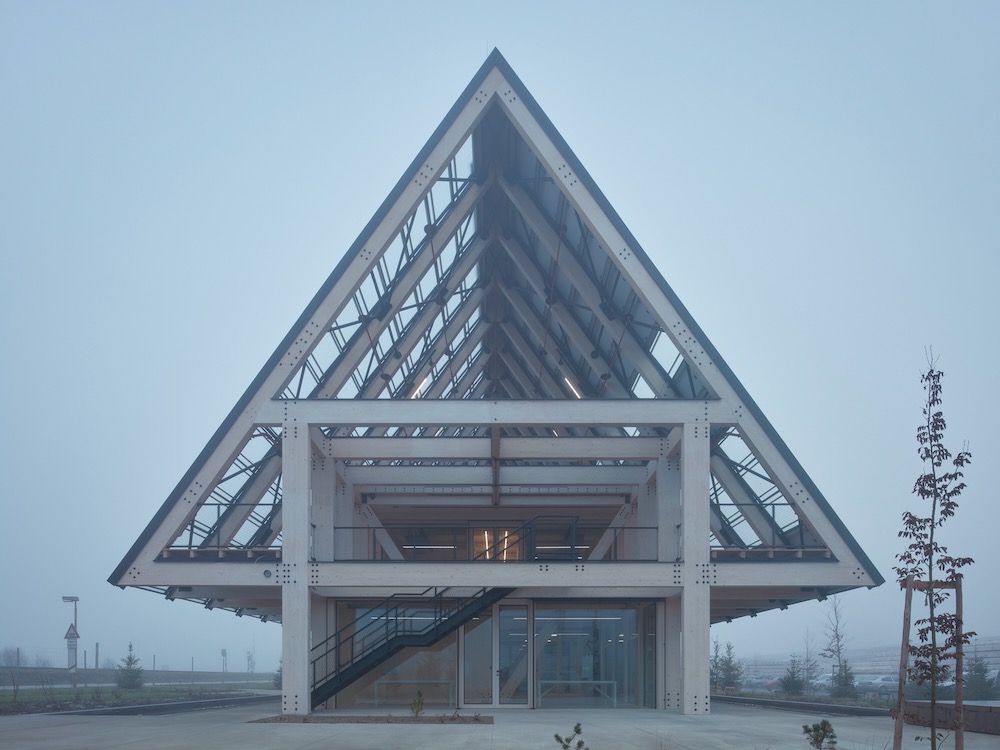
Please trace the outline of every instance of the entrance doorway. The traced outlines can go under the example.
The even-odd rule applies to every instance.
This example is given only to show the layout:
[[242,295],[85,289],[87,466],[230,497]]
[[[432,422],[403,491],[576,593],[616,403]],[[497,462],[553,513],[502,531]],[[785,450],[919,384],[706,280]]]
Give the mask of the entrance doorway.
[[504,603],[496,605],[488,612],[483,613],[464,626],[462,669],[463,677],[462,697],[463,705],[495,707],[502,706],[527,706],[529,701],[530,645],[529,609],[527,604]]

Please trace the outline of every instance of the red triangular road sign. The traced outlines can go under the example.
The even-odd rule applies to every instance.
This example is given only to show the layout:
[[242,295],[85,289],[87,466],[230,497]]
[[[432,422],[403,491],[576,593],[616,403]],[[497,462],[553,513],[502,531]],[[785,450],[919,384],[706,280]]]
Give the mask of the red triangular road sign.
[[63,639],[79,639],[79,636],[75,624],[71,623]]

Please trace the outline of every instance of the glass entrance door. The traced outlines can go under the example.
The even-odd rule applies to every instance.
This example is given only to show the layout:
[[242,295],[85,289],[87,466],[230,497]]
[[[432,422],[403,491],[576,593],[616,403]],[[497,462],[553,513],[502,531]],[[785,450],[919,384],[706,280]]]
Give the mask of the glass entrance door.
[[482,613],[464,626],[464,642],[462,664],[464,683],[462,694],[464,706],[527,706],[531,664],[529,653],[529,635],[528,605],[494,605],[490,612]]

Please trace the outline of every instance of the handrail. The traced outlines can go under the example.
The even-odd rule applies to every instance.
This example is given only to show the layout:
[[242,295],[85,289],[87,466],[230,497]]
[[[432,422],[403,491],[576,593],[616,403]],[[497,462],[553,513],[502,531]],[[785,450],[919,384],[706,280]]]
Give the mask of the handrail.
[[639,526],[581,522],[579,516],[536,516],[514,527],[510,521],[487,519],[461,523],[382,524],[375,526],[346,526],[337,528],[336,556],[331,561],[365,560],[372,561],[476,562],[524,562],[544,559],[548,561],[590,559],[596,563],[598,559],[588,557],[596,546],[606,547],[607,540],[613,537],[612,546],[598,558],[602,561],[635,561],[656,559],[656,539],[660,530],[655,526]]
[[496,552],[502,553],[518,543],[526,532],[530,532],[534,527],[534,518],[510,532],[505,536],[503,540],[497,539],[493,544],[488,546],[481,552],[473,557],[472,560],[490,560],[492,555],[494,560],[500,556]]
[[502,553],[519,543],[526,534],[528,542],[528,552],[523,559],[534,559],[535,545],[534,540],[539,522],[548,519],[556,521],[568,520],[575,539],[575,531],[580,516],[554,516],[536,516],[512,531],[502,539],[497,539],[494,543],[472,558],[473,561],[482,560],[499,559]]
[[[340,628],[333,634],[312,648],[311,653],[321,652],[311,660],[312,684],[314,688],[343,672],[347,668],[376,651],[389,646],[394,639],[400,636],[418,636],[425,635],[437,629],[473,601],[482,598],[490,589],[486,587],[480,588],[471,596],[455,598],[453,605],[445,607],[445,594],[451,587],[442,588],[430,587],[419,594],[395,594],[369,607],[351,623]],[[427,624],[421,627],[401,627],[407,605],[411,605],[419,611],[432,610],[432,616]],[[317,677],[317,666],[333,653],[333,667],[323,670],[324,675]],[[358,622],[372,611],[384,610],[381,615],[358,628]],[[341,664],[342,648],[348,648],[349,660]],[[424,596],[433,589],[434,594],[429,597]],[[355,651],[358,642],[362,647]]]
[[[439,587],[432,586],[417,594],[395,593],[368,608],[368,611],[385,607],[388,608],[388,604],[395,599],[404,597],[419,598],[426,597],[427,593]],[[356,624],[357,618],[351,625],[345,626],[329,636],[325,639],[311,648],[313,652],[319,649],[331,640],[338,637],[342,631]],[[445,587],[442,591],[447,591],[449,587]],[[434,596],[438,596],[437,592]],[[316,658],[323,658],[321,656]]]

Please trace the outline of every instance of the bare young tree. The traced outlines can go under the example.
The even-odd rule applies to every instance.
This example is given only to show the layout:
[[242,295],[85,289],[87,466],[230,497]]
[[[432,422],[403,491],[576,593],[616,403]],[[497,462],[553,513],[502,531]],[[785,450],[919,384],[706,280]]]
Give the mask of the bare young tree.
[[834,660],[834,672],[831,688],[831,696],[841,698],[851,698],[856,696],[857,692],[853,671],[850,666],[846,654],[846,619],[843,613],[839,596],[834,596],[829,602],[828,606],[826,631],[827,641],[820,654],[823,658]]
[[21,652],[20,648],[14,647],[7,647],[0,652],[0,661],[8,668],[11,681],[11,698],[12,702],[16,703],[22,682],[21,663]]
[[898,565],[894,569],[902,585],[911,576],[918,581],[926,580],[924,599],[928,615],[915,621],[919,643],[908,647],[912,662],[909,675],[919,684],[930,683],[930,732],[931,750],[937,750],[939,737],[937,729],[937,684],[948,675],[948,665],[941,663],[955,658],[960,644],[968,644],[975,633],[964,630],[956,615],[943,609],[964,568],[974,562],[972,558],[952,556],[940,541],[938,533],[947,520],[955,515],[958,508],[958,497],[965,488],[963,468],[971,462],[971,453],[965,448],[953,456],[944,444],[946,422],[941,409],[943,373],[937,369],[932,353],[928,358],[928,370],[920,375],[925,397],[922,413],[924,418],[917,431],[918,455],[924,466],[924,471],[916,480],[913,492],[925,505],[924,516],[906,510],[903,515],[903,527],[898,536],[909,541],[904,551],[897,555]]
[[801,665],[804,683],[804,693],[808,695],[814,692],[815,682],[820,673],[820,666],[816,656],[816,643],[813,634],[807,630],[804,641],[804,646]]
[[0,666],[12,666],[19,665],[20,661],[20,649],[15,647],[5,647],[0,650]]

